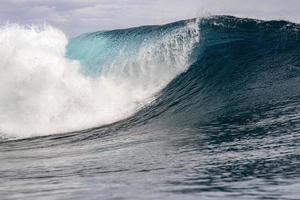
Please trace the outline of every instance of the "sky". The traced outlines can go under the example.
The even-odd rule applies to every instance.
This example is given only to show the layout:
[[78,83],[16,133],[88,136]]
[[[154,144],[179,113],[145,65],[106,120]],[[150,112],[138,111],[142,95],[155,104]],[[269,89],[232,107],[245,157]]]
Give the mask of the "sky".
[[241,17],[248,17],[262,19],[282,19],[300,23],[300,0],[0,0],[0,24],[11,23],[15,23],[29,25],[34,24],[38,25],[46,23],[63,30],[69,37],[73,37],[83,33],[105,30],[124,28],[142,25],[158,24],[162,24],[183,19],[212,15],[233,15]]

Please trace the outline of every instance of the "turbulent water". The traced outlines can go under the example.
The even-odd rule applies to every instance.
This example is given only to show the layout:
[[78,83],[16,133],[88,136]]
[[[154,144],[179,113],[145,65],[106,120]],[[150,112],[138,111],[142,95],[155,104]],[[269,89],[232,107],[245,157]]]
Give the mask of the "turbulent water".
[[284,21],[264,21],[223,16],[205,18],[181,21],[161,26],[147,26],[121,30],[85,34],[68,41],[64,33],[52,27],[27,27],[9,24],[0,28],[0,178],[0,199],[186,199],[300,199],[300,25]]

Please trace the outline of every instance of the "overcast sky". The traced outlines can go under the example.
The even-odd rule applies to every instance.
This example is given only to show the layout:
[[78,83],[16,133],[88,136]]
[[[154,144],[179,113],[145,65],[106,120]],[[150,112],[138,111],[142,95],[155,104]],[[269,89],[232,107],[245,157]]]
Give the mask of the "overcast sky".
[[204,16],[210,14],[223,14],[264,19],[283,19],[300,23],[300,0],[0,0],[0,23],[12,22],[22,24],[39,24],[48,23],[65,31],[68,35],[72,37],[82,33],[100,30],[104,30],[129,27],[148,24],[161,24],[182,19],[190,18],[198,16]]

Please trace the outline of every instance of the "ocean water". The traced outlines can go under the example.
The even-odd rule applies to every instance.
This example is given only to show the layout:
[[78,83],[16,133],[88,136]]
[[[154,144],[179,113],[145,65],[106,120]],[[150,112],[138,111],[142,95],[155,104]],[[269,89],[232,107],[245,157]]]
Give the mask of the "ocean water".
[[186,20],[160,26],[146,26],[121,30],[90,33],[68,40],[63,32],[50,26],[38,27],[25,27],[13,23],[0,27],[0,199],[115,199],[179,199],[300,199],[300,25],[284,21],[264,21],[226,16],[214,16],[205,18]]

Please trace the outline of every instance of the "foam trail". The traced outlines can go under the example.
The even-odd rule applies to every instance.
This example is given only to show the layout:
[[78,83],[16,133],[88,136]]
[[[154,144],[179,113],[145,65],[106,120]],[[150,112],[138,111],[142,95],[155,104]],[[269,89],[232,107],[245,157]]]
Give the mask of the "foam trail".
[[[152,41],[146,41],[135,49],[135,55],[128,55],[126,46],[115,55],[110,55],[109,62],[101,63],[94,63],[95,67],[103,70],[91,77],[83,71],[87,66],[75,59],[65,58],[68,41],[64,33],[57,29],[50,26],[38,27],[25,27],[17,25],[8,25],[0,27],[0,130],[2,137],[15,137],[19,138],[52,134],[88,128],[101,125],[125,118],[137,111],[141,107],[153,100],[153,95],[159,91],[177,75],[182,72],[188,67],[189,59],[194,44],[199,41],[199,33],[197,21],[191,21],[183,26],[173,29]],[[102,54],[96,48],[101,48],[101,44],[95,48],[95,59]],[[84,40],[92,40],[91,36]]]

